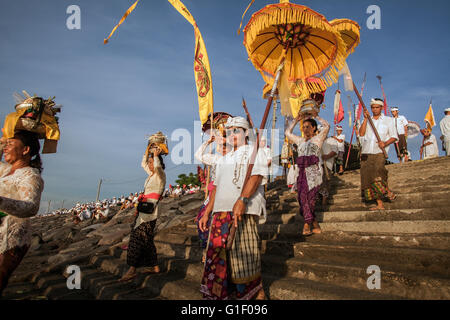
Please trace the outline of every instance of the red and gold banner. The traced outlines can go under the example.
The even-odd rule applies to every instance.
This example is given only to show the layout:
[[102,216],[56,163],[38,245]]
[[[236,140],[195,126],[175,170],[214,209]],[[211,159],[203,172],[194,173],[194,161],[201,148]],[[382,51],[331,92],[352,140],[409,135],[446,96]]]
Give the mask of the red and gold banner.
[[200,31],[193,17],[181,1],[177,0],[168,0],[173,6],[187,21],[193,25],[195,34],[195,47],[194,68],[194,72],[198,96],[199,108],[199,114],[202,124],[208,120],[208,115],[213,112],[213,95],[211,74],[209,61],[205,45]]

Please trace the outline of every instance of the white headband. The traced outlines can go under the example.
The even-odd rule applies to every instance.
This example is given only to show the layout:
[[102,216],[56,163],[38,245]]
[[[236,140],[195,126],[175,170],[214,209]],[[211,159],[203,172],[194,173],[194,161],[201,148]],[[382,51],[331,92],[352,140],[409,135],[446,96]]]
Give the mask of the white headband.
[[391,111],[397,111],[400,110],[396,107],[393,107],[392,106]]
[[377,105],[384,106],[384,105],[383,101],[375,100],[376,99],[371,99],[371,105]]
[[239,117],[232,117],[228,118],[226,123],[225,126],[227,128],[236,127],[243,128],[247,130],[249,129],[249,124],[247,120],[245,118],[241,117],[237,116]]

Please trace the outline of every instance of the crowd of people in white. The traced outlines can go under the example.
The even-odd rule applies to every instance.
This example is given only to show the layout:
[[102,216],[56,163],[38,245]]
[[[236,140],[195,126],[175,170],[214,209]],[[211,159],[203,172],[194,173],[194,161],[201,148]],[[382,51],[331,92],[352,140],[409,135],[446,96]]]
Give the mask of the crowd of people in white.
[[[111,199],[105,199],[101,201],[95,201],[84,203],[76,203],[76,205],[70,209],[63,208],[55,210],[41,216],[52,215],[65,215],[67,214],[72,215],[77,223],[85,220],[94,219],[99,220],[108,218],[110,214],[110,208],[115,208],[120,207],[120,210],[128,209],[137,206],[138,202],[139,196],[144,194],[142,190],[141,192],[132,193],[127,197],[123,195],[119,197],[114,197]],[[184,195],[197,193],[201,191],[201,186],[189,184],[188,186],[184,185],[183,186],[177,185],[174,188],[171,184],[164,192],[163,197],[165,198],[169,197],[173,198],[180,197]]]

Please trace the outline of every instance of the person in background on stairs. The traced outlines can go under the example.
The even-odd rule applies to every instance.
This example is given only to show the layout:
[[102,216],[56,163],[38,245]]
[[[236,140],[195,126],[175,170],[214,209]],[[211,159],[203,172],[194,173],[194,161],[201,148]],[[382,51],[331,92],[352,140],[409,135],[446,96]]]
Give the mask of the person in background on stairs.
[[166,182],[166,176],[164,171],[165,167],[161,153],[161,148],[159,146],[150,148],[151,153],[149,157],[149,148],[147,148],[142,160],[141,165],[147,173],[149,175],[145,182],[144,189],[144,194],[140,197],[139,202],[149,202],[153,204],[153,210],[146,212],[137,210],[138,214],[134,223],[130,237],[127,254],[127,263],[130,267],[126,274],[118,281],[128,281],[136,277],[137,273],[137,268],[144,267],[143,273],[159,273],[160,271],[157,261],[157,253],[154,241],[156,223],[158,216],[158,203],[162,196]]
[[331,137],[337,141],[338,153],[336,160],[336,164],[340,167],[339,168],[338,174],[341,175],[344,173],[344,167],[343,169],[344,163],[345,142],[345,135],[343,134],[343,130],[342,126],[336,124],[336,128],[337,136],[335,136]]
[[290,190],[292,193],[296,193],[297,192],[297,188],[296,183],[299,173],[298,167],[296,163],[291,163],[291,161],[290,160],[289,167],[289,168],[287,176],[287,184],[290,189]]
[[322,156],[321,161],[323,168],[323,182],[319,192],[322,197],[322,205],[324,208],[327,204],[327,202],[329,195],[329,184],[330,180],[333,175],[333,166],[335,159],[338,154],[338,147],[336,141],[333,137],[328,137],[324,142],[322,146]]
[[444,112],[445,113],[445,117],[440,121],[440,127],[442,135],[441,138],[446,154],[448,157],[450,154],[450,108],[446,108]]
[[[330,126],[327,121],[319,117],[317,112],[313,112],[312,117],[307,119],[304,113],[300,113],[297,117],[289,126],[286,130],[285,134],[289,141],[297,145],[298,156],[296,162],[299,168],[299,175],[297,181],[298,200],[300,205],[300,213],[303,217],[305,221],[302,234],[308,236],[314,233],[321,233],[320,227],[316,219],[315,212],[315,208],[318,192],[322,184],[322,169],[320,162],[322,145],[328,134]],[[299,129],[303,132],[304,136],[303,138],[292,133],[297,123],[303,119],[303,126]],[[322,125],[323,129],[317,134],[318,128],[317,121],[312,118],[316,118]],[[311,224],[314,229],[311,231]]]
[[[227,119],[226,128],[227,143],[233,146],[233,150],[229,152],[216,163],[215,179],[214,183],[216,187],[209,241],[204,271],[200,290],[203,294],[204,299],[218,300],[231,299],[247,300],[265,298],[261,275],[261,259],[259,238],[257,224],[265,222],[266,216],[264,193],[264,186],[267,182],[268,175],[267,158],[261,148],[258,152],[251,175],[245,187],[243,186],[254,145],[248,146],[249,123],[242,116]],[[229,233],[233,224],[237,226],[235,237],[232,248],[228,251],[226,246]],[[204,215],[199,224],[201,231],[206,230],[208,216]]]
[[396,107],[391,107],[391,112],[393,116],[394,124],[399,139],[398,144],[395,149],[398,158],[400,162],[407,162],[409,158],[408,159],[407,140],[407,134],[408,130],[407,129],[408,121],[403,115],[399,115],[399,109]]
[[422,129],[421,132],[424,137],[423,143],[420,149],[420,153],[423,157],[424,160],[438,157],[439,153],[438,146],[436,138],[431,132],[429,129]]
[[[389,150],[389,146],[398,140],[398,136],[395,128],[393,119],[382,114],[382,108],[384,104],[382,99],[377,98],[371,100],[371,108],[373,116],[366,110],[364,113],[364,120],[359,130],[361,145],[362,145],[361,156],[361,167],[360,171],[361,179],[361,187],[366,201],[376,201],[377,205],[369,210],[385,210],[382,199],[387,198],[391,201],[395,200],[396,196],[388,187],[388,172],[385,166],[385,158],[381,148],[385,148],[387,155]],[[376,137],[370,125],[368,125],[368,118],[371,117],[375,127],[382,141],[378,142]]]
[[41,177],[42,165],[39,153],[40,145],[37,134],[27,131],[17,131],[11,139],[0,138],[0,159],[4,156],[5,162],[0,161],[0,295],[6,287],[13,272],[17,268],[30,247],[32,234],[30,218],[37,214],[40,206],[41,195],[44,187],[44,182]]

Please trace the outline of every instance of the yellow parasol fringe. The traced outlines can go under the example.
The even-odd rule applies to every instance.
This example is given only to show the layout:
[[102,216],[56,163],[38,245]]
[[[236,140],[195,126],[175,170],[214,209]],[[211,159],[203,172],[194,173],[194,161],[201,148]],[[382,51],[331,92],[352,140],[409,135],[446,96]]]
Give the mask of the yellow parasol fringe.
[[130,13],[134,10],[137,5],[137,3],[141,0],[137,0],[125,13],[124,15],[119,22],[113,29],[109,36],[105,39],[104,40],[104,44],[107,44],[110,38],[115,32],[119,26],[123,23]]

